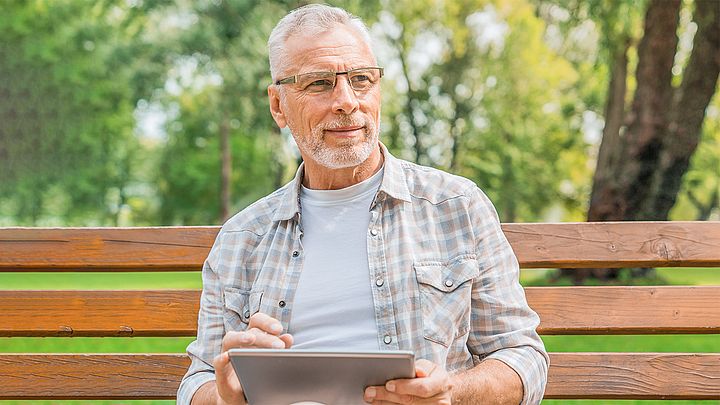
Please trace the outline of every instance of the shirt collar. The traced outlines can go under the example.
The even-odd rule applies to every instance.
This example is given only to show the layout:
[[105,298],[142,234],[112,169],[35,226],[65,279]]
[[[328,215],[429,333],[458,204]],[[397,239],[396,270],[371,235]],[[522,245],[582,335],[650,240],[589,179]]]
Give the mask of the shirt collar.
[[401,160],[396,158],[391,154],[383,143],[380,143],[381,150],[385,158],[384,165],[384,173],[382,182],[378,193],[383,193],[393,198],[407,202],[411,202],[411,198],[406,179],[403,166],[404,162]]
[[285,186],[280,195],[280,205],[276,211],[273,220],[276,221],[289,220],[300,213],[300,188],[301,188],[304,171],[304,161],[298,168],[295,177],[289,184]]
[[[384,157],[384,172],[378,195],[380,199],[383,193],[390,197],[407,202],[411,201],[410,193],[404,175],[403,161],[394,157],[387,149],[385,145],[380,142],[380,147]],[[288,220],[300,214],[300,192],[304,171],[304,163],[301,163],[293,180],[281,192],[280,201],[280,205],[276,211],[273,219],[276,221]]]

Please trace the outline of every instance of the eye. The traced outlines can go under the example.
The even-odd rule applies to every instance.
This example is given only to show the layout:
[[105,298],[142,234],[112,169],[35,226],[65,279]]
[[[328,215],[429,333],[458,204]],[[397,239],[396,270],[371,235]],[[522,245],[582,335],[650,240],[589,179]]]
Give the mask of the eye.
[[370,82],[371,80],[370,76],[369,76],[365,74],[359,74],[352,76],[351,80],[357,83],[366,82]]
[[307,84],[304,89],[313,92],[324,91],[333,87],[333,82],[328,79],[317,79]]
[[309,86],[332,86],[332,82],[330,80],[324,79],[319,79],[321,80],[316,80],[310,83]]

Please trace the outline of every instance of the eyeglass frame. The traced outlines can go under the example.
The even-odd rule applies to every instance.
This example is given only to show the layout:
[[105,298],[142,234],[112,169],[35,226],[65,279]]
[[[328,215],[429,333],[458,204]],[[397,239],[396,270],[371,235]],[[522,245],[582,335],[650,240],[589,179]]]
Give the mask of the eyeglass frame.
[[[298,77],[309,74],[329,73],[333,73],[335,78],[332,90],[337,86],[337,76],[342,74],[347,75],[352,72],[360,70],[371,69],[378,69],[380,74],[378,80],[384,76],[384,68],[377,66],[370,66],[368,67],[364,67],[352,69],[347,70],[342,72],[328,71],[320,71],[301,73],[281,79],[277,80],[273,84],[277,85],[288,84],[293,84],[298,82]],[[348,83],[353,90],[353,91],[357,91],[350,80],[349,76],[347,76]]]

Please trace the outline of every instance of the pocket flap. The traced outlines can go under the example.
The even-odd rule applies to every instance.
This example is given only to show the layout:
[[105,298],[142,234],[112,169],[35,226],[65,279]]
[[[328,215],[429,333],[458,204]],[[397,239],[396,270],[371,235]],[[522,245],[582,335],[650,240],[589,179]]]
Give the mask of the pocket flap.
[[258,291],[252,292],[232,287],[225,287],[224,294],[225,307],[230,310],[238,314],[243,322],[247,323],[252,315],[258,312],[260,307],[263,291]]
[[468,256],[459,259],[455,259],[448,262],[439,262],[427,261],[415,263],[414,266],[418,283],[429,285],[443,292],[452,292],[466,282],[479,276],[480,272],[477,260],[473,257]]

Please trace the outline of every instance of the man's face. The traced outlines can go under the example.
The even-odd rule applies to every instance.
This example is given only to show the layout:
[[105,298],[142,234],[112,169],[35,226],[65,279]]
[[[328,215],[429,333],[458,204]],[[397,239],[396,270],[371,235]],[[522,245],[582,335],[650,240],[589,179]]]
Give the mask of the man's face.
[[[335,88],[323,93],[313,93],[305,91],[292,84],[270,86],[269,91],[271,111],[276,122],[280,127],[289,127],[305,161],[311,160],[330,169],[353,167],[362,164],[378,146],[378,138],[380,114],[380,87],[378,83],[366,92],[357,92],[351,88],[346,74],[337,76]],[[349,27],[340,25],[320,34],[311,36],[297,35],[288,39],[286,46],[288,57],[284,66],[276,79],[303,73],[326,71],[346,71],[351,69],[376,66],[376,60],[370,48],[356,31]]]

